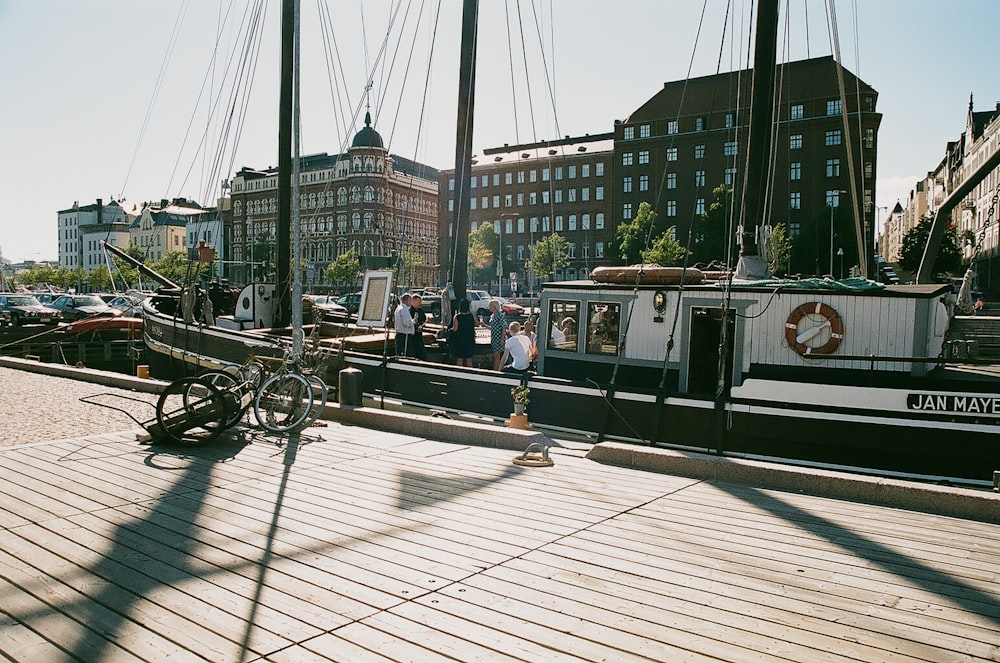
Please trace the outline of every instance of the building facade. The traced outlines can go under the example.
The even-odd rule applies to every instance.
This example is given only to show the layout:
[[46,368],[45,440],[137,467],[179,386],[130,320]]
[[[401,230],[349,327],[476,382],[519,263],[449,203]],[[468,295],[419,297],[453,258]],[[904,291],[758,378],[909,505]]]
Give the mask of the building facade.
[[197,226],[200,218],[208,218],[211,212],[201,207],[198,203],[182,198],[178,198],[170,201],[164,199],[157,203],[146,203],[140,214],[132,223],[129,230],[131,242],[142,250],[147,264],[159,261],[169,252],[183,252],[187,257],[186,242],[187,230],[189,225]]
[[[537,291],[537,280],[529,267],[532,248],[537,241],[555,232],[568,241],[570,263],[547,278],[551,280],[586,278],[595,267],[610,264],[608,249],[614,234],[614,225],[610,223],[613,149],[613,134],[602,134],[486,149],[482,156],[473,159],[469,232],[474,232],[484,224],[491,224],[498,235],[501,250],[496,262],[498,279],[489,284],[494,292],[511,290],[511,276],[521,292]],[[454,170],[441,171],[438,230],[441,236],[441,284],[450,281],[454,239],[455,181]]]
[[[347,153],[334,155],[323,153],[300,157],[300,210],[302,259],[306,266],[302,281],[311,287],[322,283],[324,270],[339,256],[351,251],[370,264],[387,264],[406,254],[411,267],[404,286],[434,284],[437,271],[437,170],[388,152],[379,134],[371,125],[370,115],[366,115],[366,126],[355,136]],[[274,277],[278,168],[258,169],[243,168],[232,179],[229,209],[223,216],[230,219],[232,279],[243,283]]]
[[70,269],[82,268],[88,271],[106,264],[101,241],[124,249],[130,241],[129,227],[139,213],[138,206],[126,201],[112,201],[105,204],[102,199],[97,199],[95,204],[81,206],[75,201],[72,207],[57,212],[58,256],[59,267]]
[[[840,98],[837,63],[829,56],[784,64],[778,67],[777,124],[774,133],[772,179],[751,178],[768,188],[768,225],[785,224],[794,243],[792,273],[828,273],[827,256],[840,247],[850,256],[856,256],[857,241],[851,209],[852,189],[857,194],[857,212],[863,220],[868,248],[874,246],[874,197],[878,130],[882,115],[876,112],[877,92],[848,71],[843,70],[846,101]],[[685,245],[689,231],[712,202],[713,191],[722,184],[738,192],[743,185],[749,111],[738,102],[750,99],[751,71],[741,71],[666,83],[664,88],[614,127],[614,210],[612,226],[633,218],[641,202],[648,202],[658,216],[658,228],[675,227],[676,238]],[[706,262],[715,256],[692,256],[693,262]],[[761,219],[749,219],[747,223],[760,226]]]

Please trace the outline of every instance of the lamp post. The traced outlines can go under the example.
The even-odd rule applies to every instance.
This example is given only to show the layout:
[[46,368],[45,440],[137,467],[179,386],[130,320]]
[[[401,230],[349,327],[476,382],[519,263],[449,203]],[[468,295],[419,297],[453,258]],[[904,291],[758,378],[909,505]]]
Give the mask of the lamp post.
[[839,206],[840,194],[846,194],[847,190],[838,190],[831,192],[830,209],[830,251],[829,274],[833,276],[834,260],[834,208]]
[[837,256],[838,254],[840,264],[839,269],[839,278],[842,279],[844,278],[843,259],[844,255],[844,251],[842,247],[837,249]]

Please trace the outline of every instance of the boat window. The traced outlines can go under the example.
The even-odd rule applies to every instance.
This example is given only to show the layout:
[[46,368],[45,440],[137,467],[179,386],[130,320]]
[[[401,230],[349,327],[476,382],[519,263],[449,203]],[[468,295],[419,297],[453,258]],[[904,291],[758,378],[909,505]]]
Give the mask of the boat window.
[[618,355],[620,308],[620,303],[590,302],[587,309],[587,336],[586,353],[591,354]]
[[548,349],[576,350],[577,345],[580,311],[580,303],[576,301],[554,300],[549,304],[548,317],[550,328],[547,345]]

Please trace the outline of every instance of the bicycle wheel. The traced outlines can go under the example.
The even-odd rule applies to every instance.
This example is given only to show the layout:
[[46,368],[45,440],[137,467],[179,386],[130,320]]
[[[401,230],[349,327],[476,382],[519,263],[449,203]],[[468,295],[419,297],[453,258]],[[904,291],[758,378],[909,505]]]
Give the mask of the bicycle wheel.
[[313,400],[312,406],[306,418],[302,423],[302,427],[306,427],[310,425],[320,417],[324,411],[328,398],[328,389],[326,383],[316,374],[302,374],[309,384],[312,390]]
[[166,438],[182,444],[192,446],[205,444],[217,438],[224,429],[227,412],[223,395],[215,385],[195,377],[178,380],[172,383],[161,393],[156,406],[156,425],[149,428],[150,434],[155,438],[161,439]]
[[262,427],[269,431],[283,433],[299,428],[311,412],[313,401],[312,388],[306,378],[294,373],[279,373],[265,381],[258,390],[254,403],[255,416]]
[[240,422],[252,403],[252,398],[248,398],[244,395],[249,392],[250,387],[241,381],[238,368],[235,375],[227,368],[220,370],[209,370],[202,373],[198,377],[218,388],[224,397],[229,415],[225,422],[225,427],[229,428]]

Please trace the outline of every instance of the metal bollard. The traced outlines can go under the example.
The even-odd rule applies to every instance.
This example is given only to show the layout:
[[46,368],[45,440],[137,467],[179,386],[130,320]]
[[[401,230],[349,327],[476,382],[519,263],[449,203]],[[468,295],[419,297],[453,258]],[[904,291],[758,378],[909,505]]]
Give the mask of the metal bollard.
[[338,375],[338,401],[340,405],[347,406],[362,406],[363,371],[353,368],[345,368],[340,371]]

